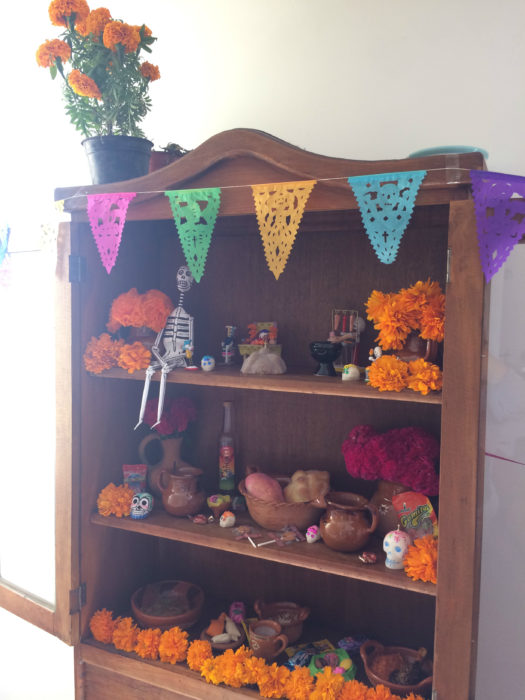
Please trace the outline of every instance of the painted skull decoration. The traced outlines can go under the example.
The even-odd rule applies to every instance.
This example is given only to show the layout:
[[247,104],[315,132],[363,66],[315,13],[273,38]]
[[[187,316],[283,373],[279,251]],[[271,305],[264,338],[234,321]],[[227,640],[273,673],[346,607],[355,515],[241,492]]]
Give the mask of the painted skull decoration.
[[383,541],[383,548],[386,553],[386,559],[385,564],[387,568],[396,569],[402,569],[404,558],[412,541],[410,535],[398,528],[386,534]]
[[215,365],[215,360],[212,356],[208,355],[206,355],[202,357],[201,364],[201,368],[205,371],[210,371],[214,369]]
[[150,493],[142,492],[134,495],[133,499],[132,499],[130,515],[132,519],[144,519],[150,514],[153,508],[153,497]]

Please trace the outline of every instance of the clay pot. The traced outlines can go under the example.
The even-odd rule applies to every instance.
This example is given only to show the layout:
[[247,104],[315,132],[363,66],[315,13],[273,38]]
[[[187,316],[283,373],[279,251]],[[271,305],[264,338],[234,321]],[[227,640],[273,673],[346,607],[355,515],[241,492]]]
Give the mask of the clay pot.
[[251,623],[249,627],[249,640],[250,646],[255,656],[264,658],[269,660],[277,656],[285,649],[288,644],[288,639],[286,635],[282,633],[281,625],[274,620],[264,619]]
[[287,636],[289,644],[292,644],[298,640],[302,633],[303,623],[310,614],[310,609],[307,607],[302,607],[295,603],[285,601],[281,602],[267,603],[256,599],[254,605],[254,609],[257,615],[261,619],[271,619],[277,622],[281,625],[283,633]]
[[438,344],[436,341],[428,340],[421,338],[417,332],[412,332],[407,337],[402,349],[396,351],[396,355],[403,361],[408,362],[419,359],[423,359],[429,362],[433,362],[436,360],[438,352]]
[[385,480],[379,480],[376,489],[369,502],[376,506],[378,513],[378,519],[377,532],[382,538],[389,532],[396,529],[399,523],[398,516],[391,499],[398,494],[411,490],[407,487],[398,483]]
[[175,516],[182,517],[195,514],[201,510],[204,504],[206,497],[204,491],[198,491],[198,477],[202,475],[202,470],[191,466],[177,467],[174,473],[170,473],[166,471],[161,471],[159,480],[159,484],[162,492],[162,501],[164,509],[170,514]]
[[[368,679],[374,687],[378,685],[384,685],[392,692],[403,697],[410,693],[417,694],[427,698],[432,690],[433,672],[433,665],[431,660],[426,657],[420,661],[421,654],[418,650],[402,647],[386,647],[374,640],[366,640],[360,648],[360,653]],[[388,677],[398,665],[414,664],[416,662],[420,662],[423,679],[414,684],[402,684],[391,682]]]
[[183,436],[177,436],[163,437],[155,433],[150,433],[143,438],[139,445],[138,450],[141,462],[148,465],[148,474],[147,478],[150,492],[155,496],[162,499],[162,490],[160,486],[160,475],[163,470],[172,473],[176,467],[179,470],[193,467],[180,458]]
[[320,531],[322,539],[328,547],[337,551],[348,552],[356,551],[365,547],[371,534],[376,530],[378,519],[377,508],[368,502],[363,496],[348,492],[329,492],[324,499],[318,499],[325,501],[327,510],[320,520]]
[[133,617],[143,628],[153,628],[168,629],[176,625],[183,629],[193,626],[199,617],[204,603],[204,594],[201,588],[193,583],[176,580],[166,580],[156,583],[148,584],[135,591],[130,599]]

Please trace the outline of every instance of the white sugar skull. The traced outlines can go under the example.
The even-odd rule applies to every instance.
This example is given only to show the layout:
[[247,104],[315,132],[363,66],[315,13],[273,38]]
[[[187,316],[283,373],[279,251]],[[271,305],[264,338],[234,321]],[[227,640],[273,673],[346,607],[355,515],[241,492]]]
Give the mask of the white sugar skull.
[[320,538],[320,531],[318,526],[316,525],[312,525],[307,529],[306,534],[306,539],[308,543],[313,543],[319,540]]
[[201,362],[201,366],[202,370],[208,372],[214,369],[215,365],[215,360],[212,356],[208,355],[206,355],[202,357]]
[[191,287],[194,281],[191,271],[188,266],[183,265],[178,269],[177,274],[177,287],[180,292],[184,292],[188,291]]
[[386,559],[385,564],[387,568],[396,569],[403,569],[403,561],[406,554],[411,543],[411,539],[407,532],[402,531],[399,529],[388,532],[384,538],[383,543],[383,548],[386,554]]
[[343,366],[342,379],[344,381],[359,381],[360,377],[360,372],[358,367],[354,364],[348,364]]
[[130,514],[132,519],[144,519],[149,515],[153,507],[153,497],[150,493],[142,492],[134,495],[131,505],[131,510]]

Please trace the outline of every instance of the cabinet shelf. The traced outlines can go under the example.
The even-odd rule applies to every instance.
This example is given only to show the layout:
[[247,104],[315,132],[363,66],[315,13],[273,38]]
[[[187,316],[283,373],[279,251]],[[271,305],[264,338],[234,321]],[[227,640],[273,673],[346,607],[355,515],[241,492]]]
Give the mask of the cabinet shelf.
[[[236,368],[219,368],[211,372],[193,371],[178,369],[170,373],[167,378],[168,383],[201,386],[276,392],[326,396],[351,397],[361,399],[377,399],[440,405],[442,401],[441,392],[430,392],[426,396],[407,389],[400,392],[381,392],[363,382],[344,382],[338,377],[326,377],[303,373],[288,373],[280,375],[244,375]],[[114,368],[104,372],[99,376],[103,378],[120,379],[144,381],[144,372],[135,372],[130,375],[125,370]],[[153,381],[160,381],[160,372],[153,375]]]
[[[136,520],[111,516],[104,516],[94,513],[90,521],[95,524],[210,548],[234,553],[307,569],[419,593],[430,596],[436,596],[436,585],[411,580],[404,572],[387,569],[383,564],[378,541],[366,549],[379,552],[378,563],[374,565],[363,564],[358,558],[358,554],[340,553],[326,547],[322,542],[314,545],[302,541],[281,547],[275,544],[254,548],[247,539],[236,540],[230,529],[222,528],[216,523],[205,525],[198,525],[185,518],[175,518],[164,512],[158,510],[144,520]],[[248,516],[239,518],[241,523],[248,523],[261,530]],[[269,532],[267,537],[261,541],[272,539]]]

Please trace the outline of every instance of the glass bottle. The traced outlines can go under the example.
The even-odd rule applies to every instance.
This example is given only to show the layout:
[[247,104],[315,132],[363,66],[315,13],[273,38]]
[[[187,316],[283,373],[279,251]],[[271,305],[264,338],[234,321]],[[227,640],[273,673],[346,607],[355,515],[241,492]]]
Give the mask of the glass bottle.
[[223,402],[224,411],[223,428],[219,440],[219,492],[226,493],[232,495],[235,487],[235,463],[234,440],[232,428],[232,422],[233,404],[229,401]]

